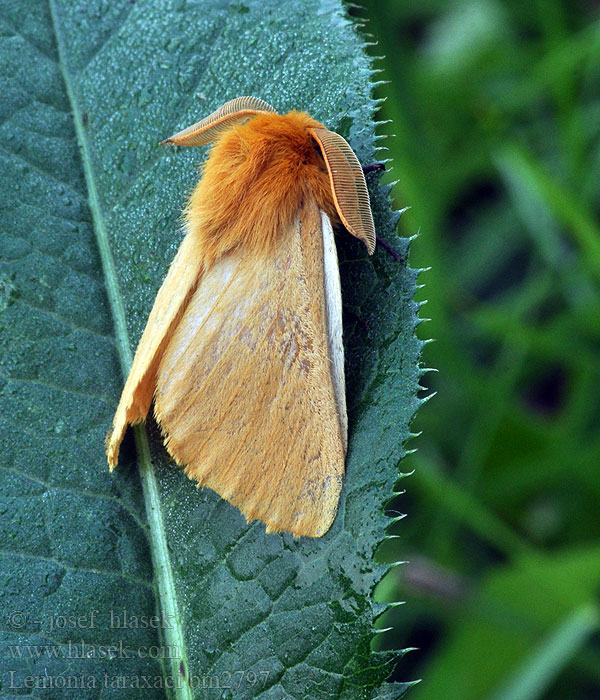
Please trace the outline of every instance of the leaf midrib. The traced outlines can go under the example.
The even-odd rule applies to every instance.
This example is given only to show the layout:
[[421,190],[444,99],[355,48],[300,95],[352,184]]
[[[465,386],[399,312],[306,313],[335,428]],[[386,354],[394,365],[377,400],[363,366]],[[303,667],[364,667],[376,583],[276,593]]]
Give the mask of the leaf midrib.
[[[138,455],[139,469],[150,534],[150,546],[161,611],[168,623],[162,629],[167,647],[178,650],[179,656],[169,654],[174,693],[177,700],[194,700],[189,684],[175,682],[179,677],[179,661],[183,662],[184,668],[188,668],[184,637],[175,589],[174,578],[168,547],[157,479],[152,465],[148,440],[144,427],[140,425],[134,428],[135,439]],[[87,141],[81,114],[72,86],[72,80],[67,67],[55,4],[55,0],[49,0],[50,9],[58,56],[58,64],[71,107],[77,140],[81,149],[81,159],[87,187],[88,200],[101,261],[107,294],[115,327],[116,343],[123,376],[127,377],[133,358],[126,322],[125,309],[121,296],[113,257],[104,220],[99,202]]]

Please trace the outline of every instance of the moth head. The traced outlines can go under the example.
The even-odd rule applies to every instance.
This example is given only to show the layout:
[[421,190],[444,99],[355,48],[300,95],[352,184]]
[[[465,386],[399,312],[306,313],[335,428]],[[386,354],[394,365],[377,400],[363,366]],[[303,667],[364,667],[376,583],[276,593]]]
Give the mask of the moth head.
[[[369,254],[374,253],[376,238],[368,191],[362,167],[353,151],[344,138],[322,126],[308,128],[308,132],[317,144],[327,168],[334,204],[341,221],[350,234],[361,240],[366,246]],[[182,146],[198,146],[207,144],[217,139],[226,131],[236,124],[241,124],[261,114],[277,114],[276,109],[261,99],[249,96],[242,96],[227,102],[220,108],[200,121],[161,142],[161,145],[170,144]]]

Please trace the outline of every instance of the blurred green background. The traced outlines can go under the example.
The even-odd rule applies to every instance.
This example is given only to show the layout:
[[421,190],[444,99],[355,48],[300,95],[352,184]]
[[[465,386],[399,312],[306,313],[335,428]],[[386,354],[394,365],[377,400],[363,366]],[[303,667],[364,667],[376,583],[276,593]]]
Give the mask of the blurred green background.
[[424,365],[439,371],[423,375],[424,394],[438,394],[419,410],[413,429],[423,433],[408,446],[418,449],[401,464],[415,474],[399,483],[407,492],[390,503],[390,511],[409,516],[394,525],[380,555],[388,561],[407,559],[410,563],[393,568],[377,590],[380,599],[407,601],[380,618],[381,625],[395,628],[376,637],[383,647],[420,647],[402,658],[395,672],[398,679],[424,678],[409,693],[410,700],[598,700],[600,696],[600,646],[598,600],[600,589],[600,365],[600,224],[600,5],[596,2],[465,0],[460,2],[384,0],[364,0],[350,13],[368,20],[363,30],[379,42],[370,49],[381,72],[381,118],[392,121],[378,130],[396,135],[387,139],[396,208],[411,206],[399,222],[401,235],[421,234],[412,244],[412,266],[432,268],[421,275],[422,316],[432,320],[419,326],[420,337],[436,339],[425,348]]

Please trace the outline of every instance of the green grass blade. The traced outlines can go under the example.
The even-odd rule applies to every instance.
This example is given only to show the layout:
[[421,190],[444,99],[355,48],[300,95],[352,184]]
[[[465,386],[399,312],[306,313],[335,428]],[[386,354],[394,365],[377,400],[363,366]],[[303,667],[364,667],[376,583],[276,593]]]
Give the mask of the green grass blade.
[[489,698],[489,700],[536,700],[542,697],[555,679],[585,643],[590,635],[600,627],[600,612],[597,605],[590,603],[577,609],[563,620],[540,646],[524,662],[511,679]]

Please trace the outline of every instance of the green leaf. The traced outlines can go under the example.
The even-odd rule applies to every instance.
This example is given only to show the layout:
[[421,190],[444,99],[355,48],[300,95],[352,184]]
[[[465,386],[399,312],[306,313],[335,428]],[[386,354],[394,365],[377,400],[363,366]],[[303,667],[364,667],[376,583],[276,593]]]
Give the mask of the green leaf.
[[503,566],[488,576],[480,588],[471,592],[459,606],[446,606],[451,619],[451,628],[434,661],[428,666],[423,683],[414,690],[414,697],[420,700],[438,700],[441,696],[450,700],[509,699],[530,700],[541,695],[567,666],[573,652],[579,651],[579,669],[588,666],[596,683],[599,676],[597,653],[583,654],[582,644],[598,627],[598,611],[594,601],[600,582],[600,548],[594,543],[587,547],[521,557],[516,563]]
[[570,613],[552,632],[542,645],[527,657],[520,668],[508,682],[503,684],[500,690],[492,696],[491,700],[534,700],[541,698],[551,684],[572,658],[581,648],[587,640],[600,626],[600,616],[597,605],[590,602]]
[[[238,510],[207,489],[199,490],[169,462],[153,422],[125,441],[118,471],[109,476],[102,447],[131,358],[158,288],[181,239],[180,214],[205,152],[197,148],[179,152],[157,148],[158,141],[238,95],[255,93],[279,109],[301,108],[347,136],[363,163],[375,157],[371,69],[354,28],[333,0],[217,2],[21,2],[1,1],[0,58],[4,79],[0,108],[3,166],[1,173],[0,368],[2,495],[0,501],[3,697],[33,692],[38,695],[83,698],[389,698],[401,695],[404,684],[386,684],[395,655],[371,652],[373,620],[382,611],[371,602],[371,591],[386,569],[373,561],[374,550],[385,534],[384,504],[392,495],[410,419],[415,412],[421,342],[414,337],[418,306],[412,301],[417,273],[379,250],[372,260],[349,235],[339,240],[344,301],[362,320],[345,318],[350,434],[346,482],[338,517],[329,534],[318,540],[266,534],[263,523],[247,524]],[[369,177],[378,234],[393,238],[398,216],[389,210],[388,190]],[[405,260],[409,241],[394,242]]]

